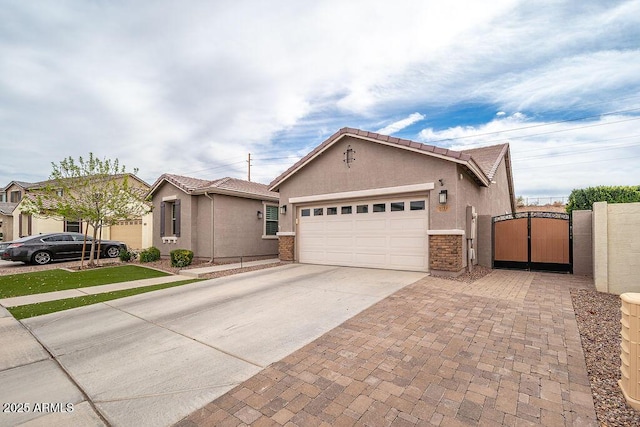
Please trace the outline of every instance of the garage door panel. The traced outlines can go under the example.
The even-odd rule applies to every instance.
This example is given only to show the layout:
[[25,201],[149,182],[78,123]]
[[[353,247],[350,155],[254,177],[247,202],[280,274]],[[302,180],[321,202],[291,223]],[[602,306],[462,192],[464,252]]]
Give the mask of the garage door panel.
[[337,221],[327,221],[327,229],[334,233],[339,232],[349,233],[352,231],[353,227],[352,221],[348,220],[341,220]]
[[426,229],[426,220],[419,218],[408,218],[396,218],[390,220],[390,229],[394,231],[403,232],[412,232],[424,230]]
[[[352,200],[337,204],[341,206],[354,206],[353,214],[342,214],[342,210],[338,209],[338,215],[310,216],[306,217],[298,216],[297,240],[299,261],[307,263],[382,268],[405,270],[428,271],[427,256],[428,246],[427,242],[428,210],[409,211],[410,201],[420,199],[415,197],[410,199],[404,199],[404,206],[408,208],[403,211],[392,211],[389,201],[370,201]],[[301,207],[300,209],[321,209],[326,213],[328,207],[336,207],[335,203],[331,205],[313,205]],[[355,206],[368,205],[368,213],[355,213]],[[373,204],[384,204],[384,212],[373,212]],[[391,201],[397,202],[402,199],[395,198]]]
[[388,245],[392,248],[397,249],[420,250],[424,250],[426,247],[426,237],[391,237]]

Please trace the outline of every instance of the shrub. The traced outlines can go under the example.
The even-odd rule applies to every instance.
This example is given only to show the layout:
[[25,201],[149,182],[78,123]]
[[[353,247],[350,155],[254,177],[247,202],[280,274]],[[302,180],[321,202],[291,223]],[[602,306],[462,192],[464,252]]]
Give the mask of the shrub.
[[123,262],[128,262],[137,258],[137,253],[133,251],[130,251],[125,249],[121,249],[119,256],[120,260]]
[[152,246],[152,247],[146,249],[140,252],[140,262],[144,263],[146,262],[150,262],[159,260],[161,256],[160,251],[158,248]]
[[193,251],[188,250],[184,249],[175,249],[170,252],[171,264],[174,267],[185,267],[191,264],[194,256]]
[[585,189],[574,189],[569,197],[569,201],[566,208],[567,212],[571,212],[574,210],[591,210],[594,202],[623,203],[640,202],[640,187],[636,186],[599,186],[595,187],[589,187]]

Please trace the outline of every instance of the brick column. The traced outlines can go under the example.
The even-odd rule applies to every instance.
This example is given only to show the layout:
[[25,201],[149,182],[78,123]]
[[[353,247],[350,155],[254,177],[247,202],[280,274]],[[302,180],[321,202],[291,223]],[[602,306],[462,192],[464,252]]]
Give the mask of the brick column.
[[429,266],[431,273],[456,276],[464,272],[463,253],[463,235],[459,234],[433,234],[429,236]]
[[278,239],[279,259],[282,261],[295,261],[295,235],[287,233],[278,233]]

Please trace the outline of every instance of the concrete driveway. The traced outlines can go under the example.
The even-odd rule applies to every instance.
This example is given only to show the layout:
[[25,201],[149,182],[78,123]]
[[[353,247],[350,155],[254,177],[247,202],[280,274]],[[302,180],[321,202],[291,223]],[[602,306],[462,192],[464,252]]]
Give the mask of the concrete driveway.
[[59,362],[106,420],[116,426],[153,426],[170,425],[224,393],[270,364],[298,349],[385,297],[425,276],[421,273],[292,264],[284,266],[207,281],[25,320],[24,322]]

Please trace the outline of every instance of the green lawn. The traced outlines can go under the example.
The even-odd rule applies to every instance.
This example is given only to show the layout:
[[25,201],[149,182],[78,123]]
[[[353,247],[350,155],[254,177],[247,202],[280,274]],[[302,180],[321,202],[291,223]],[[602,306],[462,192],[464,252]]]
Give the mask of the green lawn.
[[165,276],[170,275],[164,272],[134,265],[124,265],[126,266],[103,267],[75,272],[71,272],[59,269],[28,273],[0,276],[0,298],[5,298],[35,294],[115,283]]
[[17,319],[22,319],[46,314],[69,309],[102,302],[148,292],[186,284],[198,281],[201,279],[189,279],[187,280],[137,288],[116,291],[99,294],[46,302],[32,304],[7,308],[8,311]]

